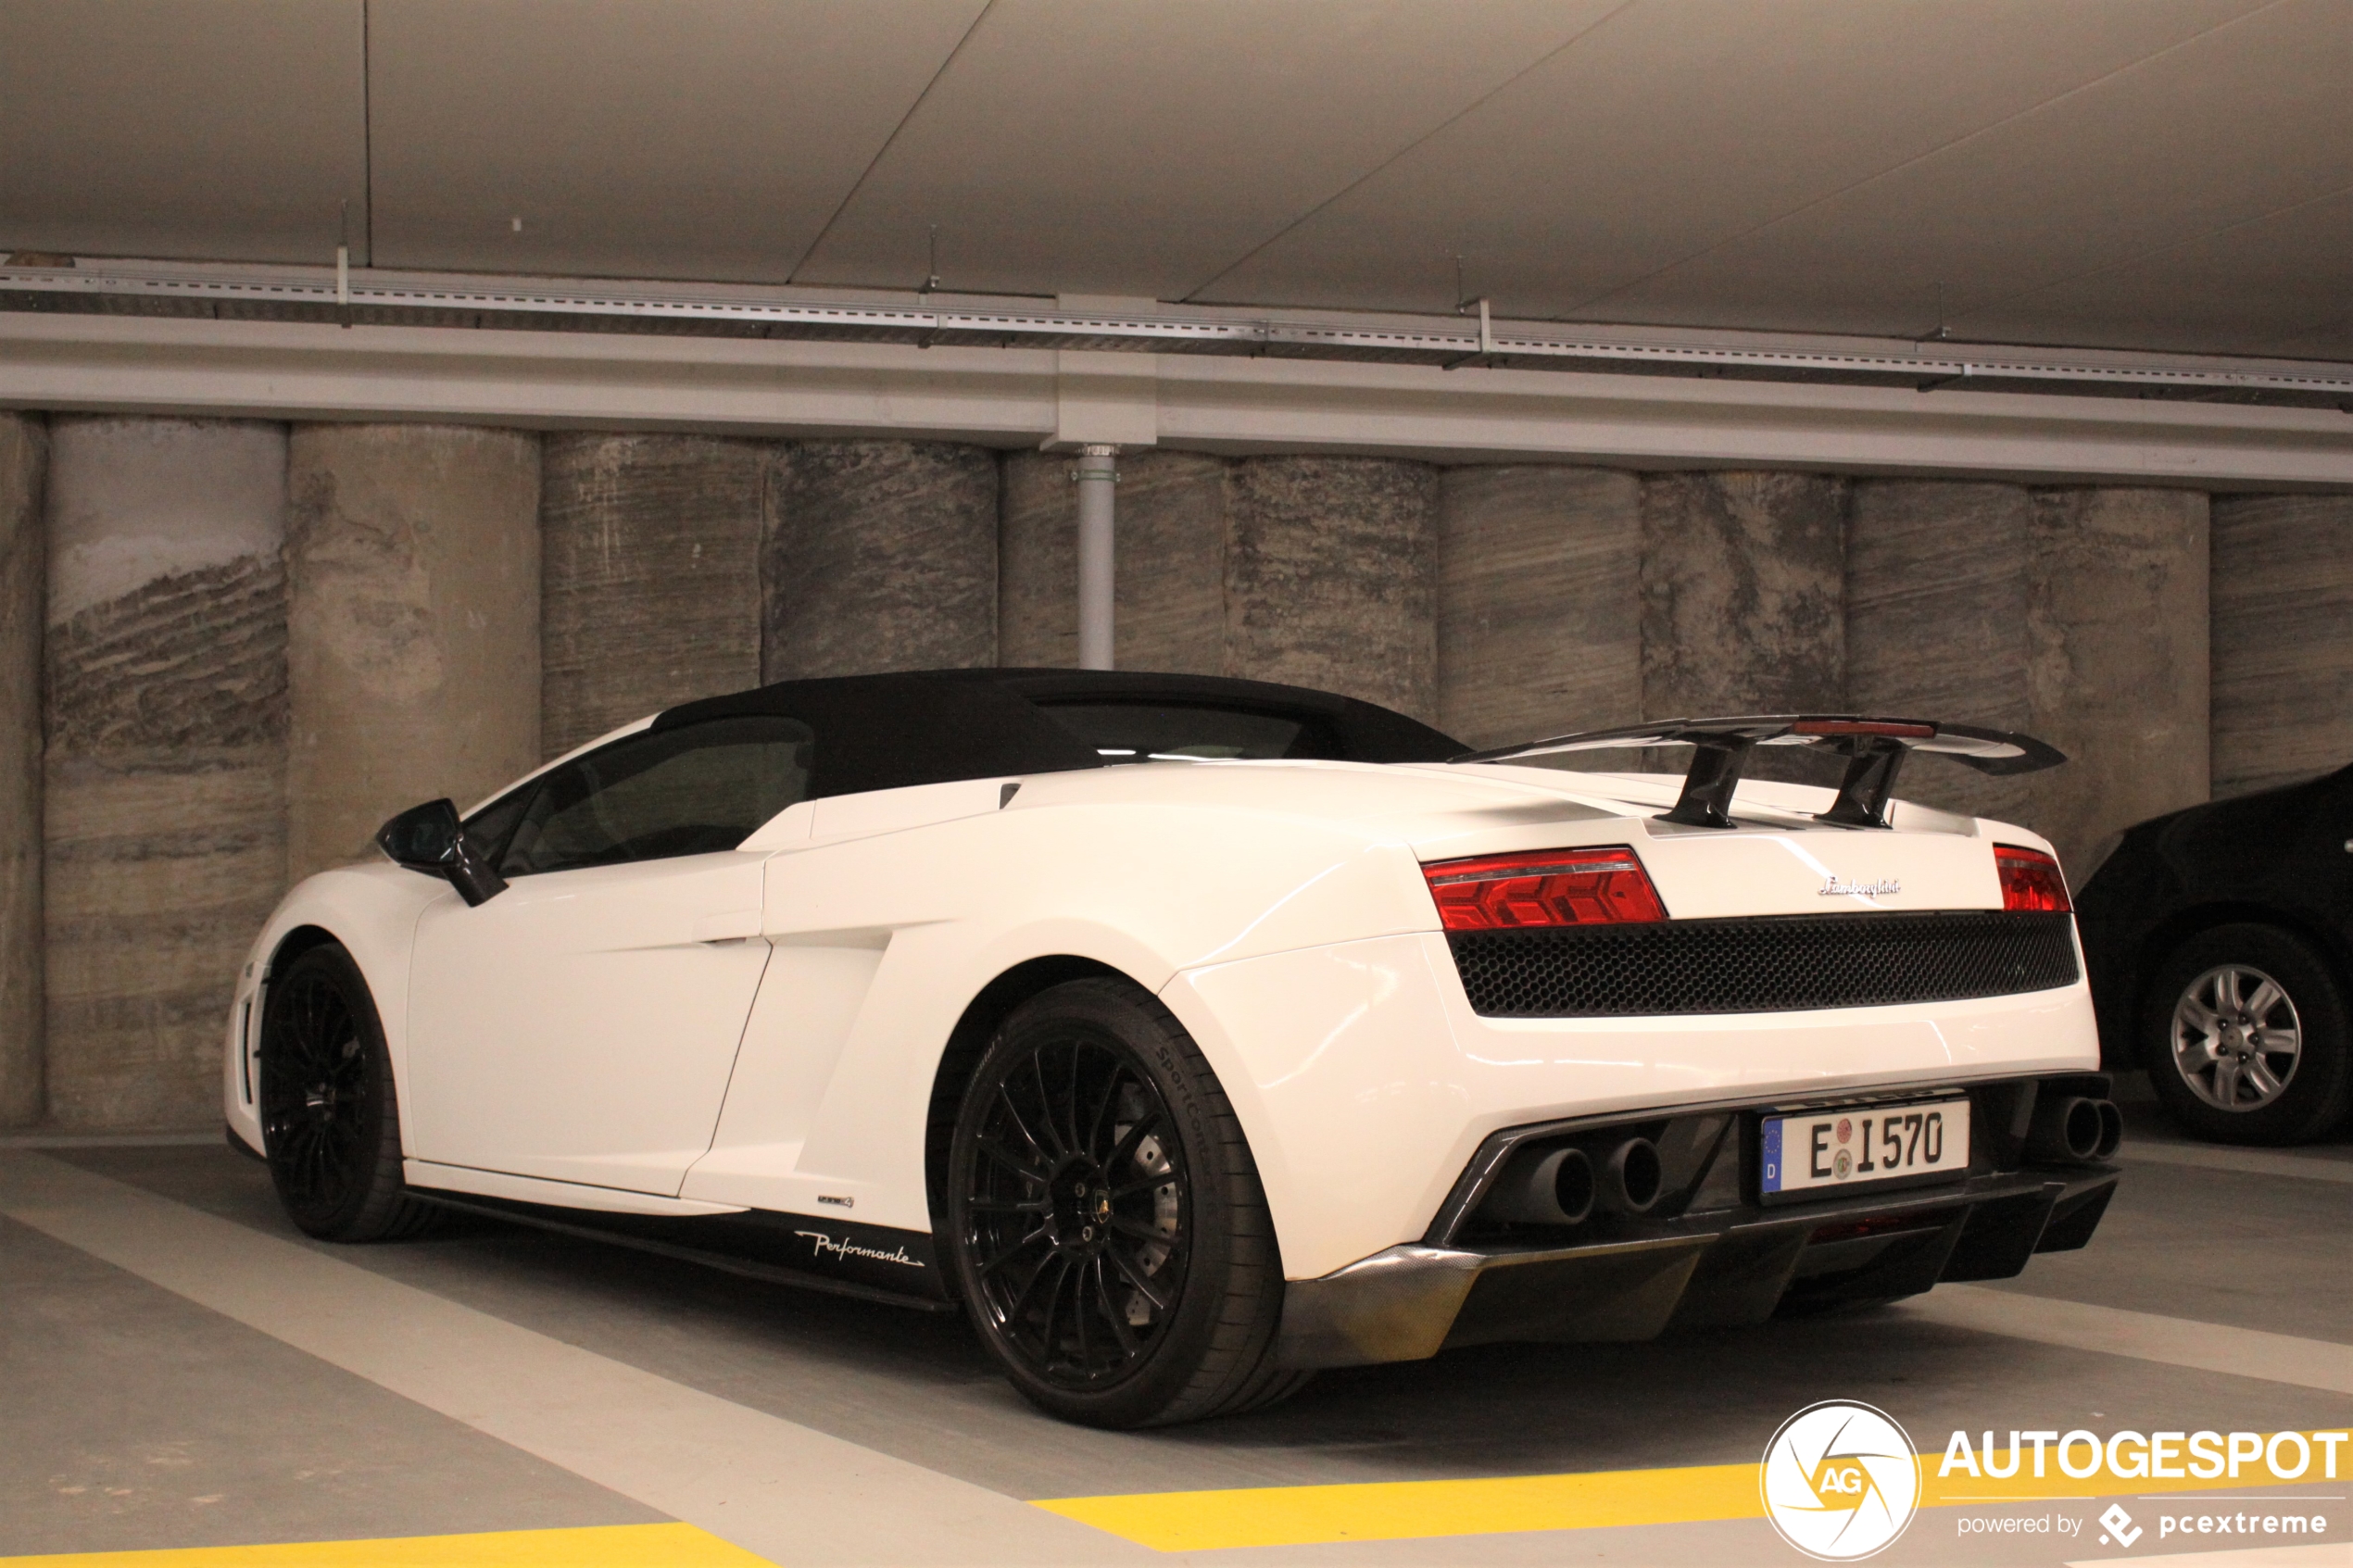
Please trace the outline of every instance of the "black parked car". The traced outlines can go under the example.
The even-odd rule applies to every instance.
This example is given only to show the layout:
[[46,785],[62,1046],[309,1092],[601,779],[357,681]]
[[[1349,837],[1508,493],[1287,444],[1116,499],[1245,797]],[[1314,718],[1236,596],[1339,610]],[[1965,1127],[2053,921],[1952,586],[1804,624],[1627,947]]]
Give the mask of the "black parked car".
[[2095,850],[2076,904],[2108,1066],[2147,1068],[2156,1094],[2177,1124],[2196,1135],[2233,1144],[2291,1144],[2318,1137],[2342,1123],[2353,1096],[2353,766],[2317,779],[2177,811],[2126,829],[2104,859]]

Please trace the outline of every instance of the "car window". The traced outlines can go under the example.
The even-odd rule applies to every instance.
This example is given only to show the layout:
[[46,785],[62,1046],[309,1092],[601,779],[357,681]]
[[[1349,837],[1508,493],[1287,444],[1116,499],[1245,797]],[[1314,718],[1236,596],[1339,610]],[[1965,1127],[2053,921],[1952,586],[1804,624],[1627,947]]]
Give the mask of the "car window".
[[[729,850],[784,809],[807,797],[814,734],[797,721],[768,716],[714,720],[674,730],[642,732],[545,774],[517,820],[497,865],[502,875],[512,876]],[[502,814],[494,807],[480,817]]]
[[462,822],[462,833],[476,855],[495,866],[498,862],[524,811],[537,793],[541,780],[535,779],[483,808]]
[[1338,755],[1324,726],[1299,716],[1240,709],[1195,705],[1051,702],[1041,704],[1052,718],[1076,733],[1108,762],[1250,759],[1327,758]]

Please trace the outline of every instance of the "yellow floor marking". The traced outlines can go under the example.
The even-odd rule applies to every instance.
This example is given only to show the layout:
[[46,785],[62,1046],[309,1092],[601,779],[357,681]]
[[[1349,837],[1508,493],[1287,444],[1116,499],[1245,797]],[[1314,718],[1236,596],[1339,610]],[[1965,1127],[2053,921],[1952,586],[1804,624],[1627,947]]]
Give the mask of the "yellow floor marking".
[[769,1562],[694,1526],[668,1524],[390,1538],[0,1558],[6,1568],[773,1568]]
[[[1034,1505],[1164,1552],[1692,1523],[1763,1517],[1757,1462],[1727,1465],[1478,1479],[1328,1485],[1045,1499]],[[2019,1477],[1976,1479],[1962,1474],[1939,1481],[1942,1452],[1924,1454],[1922,1508],[2281,1485],[2259,1465],[2237,1479],[2120,1479],[2104,1472],[2081,1481],[2062,1475],[2046,1450],[2046,1477],[2032,1478],[2031,1454]],[[2307,1483],[2322,1472],[2316,1450]],[[2340,1448],[2340,1476],[2353,1449]]]
[[1044,1500],[1036,1505],[1163,1551],[1312,1544],[1694,1522],[1761,1515],[1755,1463],[1680,1469],[1462,1480],[1328,1485]]

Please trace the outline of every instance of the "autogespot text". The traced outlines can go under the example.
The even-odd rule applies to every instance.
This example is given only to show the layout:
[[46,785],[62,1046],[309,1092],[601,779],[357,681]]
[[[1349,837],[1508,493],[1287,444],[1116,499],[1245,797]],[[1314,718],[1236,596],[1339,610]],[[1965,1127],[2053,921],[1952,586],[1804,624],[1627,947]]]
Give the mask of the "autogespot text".
[[1953,1432],[1938,1472],[1940,1479],[1959,1475],[2002,1479],[2021,1476],[2021,1461],[2031,1464],[2026,1475],[2045,1479],[2055,1462],[2058,1474],[2079,1482],[2104,1474],[2118,1480],[2232,1480],[2292,1482],[2305,1478],[2317,1468],[2321,1480],[2339,1477],[2339,1449],[2348,1439],[2347,1432],[2281,1432],[2268,1436],[2252,1432],[2119,1431],[2104,1438],[2087,1429],[2057,1430],[2011,1430],[2007,1449],[1996,1450],[1992,1431],[1983,1432],[1982,1452],[1972,1449],[1968,1432]]

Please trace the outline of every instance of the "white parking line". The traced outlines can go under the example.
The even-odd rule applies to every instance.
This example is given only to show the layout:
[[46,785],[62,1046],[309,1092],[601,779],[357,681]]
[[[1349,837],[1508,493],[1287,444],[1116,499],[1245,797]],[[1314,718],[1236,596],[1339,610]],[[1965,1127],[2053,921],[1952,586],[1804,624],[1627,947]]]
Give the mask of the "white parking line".
[[2353,1346],[1971,1286],[1946,1285],[1898,1304],[1895,1310],[1921,1321],[2036,1342],[2344,1394],[2353,1394]]
[[799,1564],[1110,1563],[1153,1561],[1156,1553],[1002,1495],[670,1381],[354,1266],[36,1154],[0,1150],[0,1213],[203,1306],[624,1496],[780,1562]]
[[2353,1161],[2217,1146],[2163,1143],[2128,1139],[2120,1154],[2125,1162],[2150,1161],[2270,1176],[2353,1184]]

